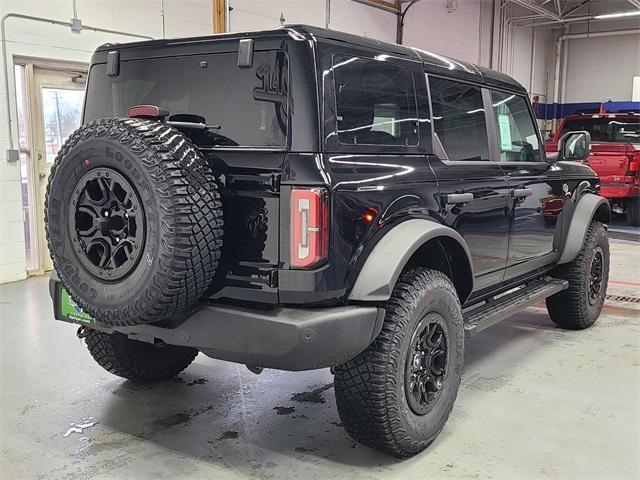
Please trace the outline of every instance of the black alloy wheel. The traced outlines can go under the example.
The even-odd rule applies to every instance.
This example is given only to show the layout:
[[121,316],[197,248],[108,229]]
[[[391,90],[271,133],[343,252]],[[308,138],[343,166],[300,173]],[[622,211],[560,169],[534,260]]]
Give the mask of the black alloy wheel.
[[145,214],[136,190],[126,178],[111,168],[102,167],[90,170],[78,181],[72,195],[69,207],[69,218],[74,220],[69,223],[72,242],[78,253],[78,257],[85,267],[95,276],[104,280],[117,280],[127,275],[137,264],[144,248],[145,234]]
[[604,266],[604,261],[602,248],[598,246],[595,250],[590,267],[589,280],[589,294],[588,299],[590,305],[595,305],[601,296],[603,280]]
[[411,339],[411,345],[407,353],[405,372],[405,390],[408,404],[413,412],[418,415],[424,415],[430,411],[432,405],[442,389],[446,375],[447,361],[447,339],[443,325],[444,319],[438,313],[430,313],[420,321]]

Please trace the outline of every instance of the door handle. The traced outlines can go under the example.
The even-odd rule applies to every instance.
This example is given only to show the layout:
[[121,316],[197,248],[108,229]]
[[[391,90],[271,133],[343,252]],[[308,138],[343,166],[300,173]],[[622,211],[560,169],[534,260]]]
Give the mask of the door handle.
[[522,189],[514,189],[512,192],[512,196],[516,198],[524,198],[529,196],[533,194],[533,189],[524,188]]
[[474,200],[474,196],[473,193],[459,193],[455,194],[448,194],[446,197],[446,204],[459,204],[468,203]]

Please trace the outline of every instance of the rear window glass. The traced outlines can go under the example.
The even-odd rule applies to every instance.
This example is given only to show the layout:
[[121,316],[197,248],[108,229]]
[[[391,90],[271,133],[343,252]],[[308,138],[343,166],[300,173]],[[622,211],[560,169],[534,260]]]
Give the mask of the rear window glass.
[[333,58],[333,67],[336,96],[337,131],[340,143],[352,145],[368,144],[379,145],[418,145],[418,127],[415,91],[411,71],[407,68],[401,67],[382,61],[338,55]]
[[135,105],[155,105],[167,110],[171,115],[178,114],[198,115],[205,118],[207,124],[214,126],[206,132],[198,134],[197,143],[201,145],[222,146],[286,146],[288,115],[288,63],[286,53],[278,51],[254,52],[253,68],[238,68],[236,53],[189,56],[121,62],[119,76],[106,76],[106,64],[93,65],[90,72],[84,116],[85,122],[100,118],[127,116],[128,109]]
[[568,120],[563,127],[562,133],[573,131],[589,131],[592,142],[605,142],[640,143],[640,118],[636,119],[631,118],[627,119],[623,118],[587,118],[583,119]]

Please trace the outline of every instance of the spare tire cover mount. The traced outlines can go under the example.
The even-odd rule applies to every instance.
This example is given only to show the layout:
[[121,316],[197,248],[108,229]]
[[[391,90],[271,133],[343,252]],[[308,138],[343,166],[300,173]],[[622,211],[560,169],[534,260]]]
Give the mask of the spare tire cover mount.
[[52,167],[45,200],[45,221],[48,244],[55,268],[64,287],[78,305],[98,321],[108,326],[123,326],[157,322],[174,317],[191,308],[211,287],[221,255],[223,234],[222,202],[215,175],[207,160],[189,138],[176,129],[162,122],[130,118],[108,118],[94,121],[82,126],[71,135],[62,147]]

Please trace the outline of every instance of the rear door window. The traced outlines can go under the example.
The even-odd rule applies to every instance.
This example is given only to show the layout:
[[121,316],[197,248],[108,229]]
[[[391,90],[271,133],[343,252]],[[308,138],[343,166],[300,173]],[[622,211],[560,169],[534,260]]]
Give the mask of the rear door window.
[[500,160],[504,162],[540,161],[540,149],[536,126],[528,107],[527,100],[521,96],[499,91],[491,91],[492,106],[495,118]]
[[440,143],[448,160],[467,161],[474,161],[489,160],[489,153],[486,120],[481,88],[477,86],[438,77],[430,77],[429,82],[432,107],[432,117],[436,144]]
[[85,122],[100,118],[127,116],[128,109],[135,105],[155,105],[167,110],[172,114],[187,114],[202,116],[212,128],[193,139],[200,145],[221,146],[225,147],[242,146],[258,147],[263,146],[285,147],[287,138],[289,77],[287,55],[280,51],[255,51],[252,68],[238,68],[237,63],[237,53],[186,56],[128,61],[121,62],[119,76],[106,76],[106,64],[97,64],[92,67],[89,77],[84,117]]
[[385,61],[339,55],[333,57],[333,71],[335,84],[337,131],[339,143],[349,145],[391,145],[416,146],[419,139],[415,89],[411,70]]

